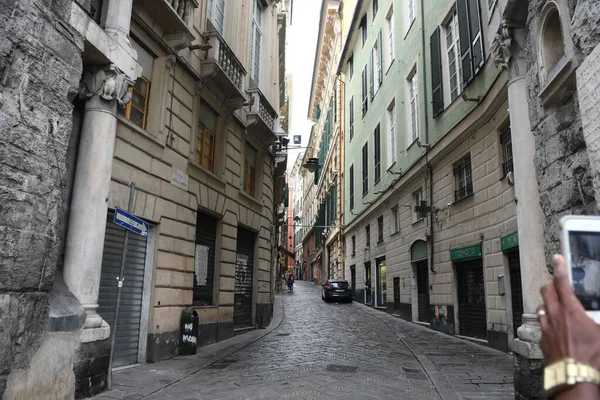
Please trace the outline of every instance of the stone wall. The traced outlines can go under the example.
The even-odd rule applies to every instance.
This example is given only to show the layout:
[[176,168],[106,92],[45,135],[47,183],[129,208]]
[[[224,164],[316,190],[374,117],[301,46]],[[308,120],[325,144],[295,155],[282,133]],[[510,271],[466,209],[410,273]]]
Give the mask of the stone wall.
[[[569,214],[596,214],[598,210],[594,194],[590,164],[582,129],[578,95],[572,86],[565,85],[568,89],[559,101],[546,105],[542,104],[539,95],[544,88],[541,77],[539,61],[539,37],[542,7],[546,4],[547,0],[531,0],[529,6],[528,28],[531,40],[527,40],[528,68],[527,81],[529,94],[528,98],[531,128],[536,140],[536,150],[535,163],[540,192],[542,209],[546,217],[544,229],[546,245],[545,252],[548,266],[550,266],[552,254],[560,251],[559,234],[559,221],[562,216]],[[580,63],[582,54],[589,54],[600,36],[596,21],[600,6],[593,1],[564,0],[558,3],[564,4],[570,15],[562,16],[563,20],[573,21],[570,27],[575,47],[574,63]],[[565,40],[571,40],[566,35]]]
[[[45,374],[36,374],[33,365],[46,360],[48,350],[53,348],[51,337],[44,337],[48,319],[48,300],[57,267],[61,240],[60,214],[65,192],[65,165],[72,124],[70,93],[75,93],[81,76],[83,39],[68,27],[71,1],[1,0],[0,5],[0,128],[0,241],[0,299],[0,397],[14,398],[22,395],[28,399],[31,394],[18,393],[21,387],[35,387],[38,394],[56,390],[53,369],[47,370]],[[64,383],[66,393],[72,393],[74,381],[66,379]],[[63,350],[74,352],[71,341]],[[65,363],[72,362],[67,353]]]

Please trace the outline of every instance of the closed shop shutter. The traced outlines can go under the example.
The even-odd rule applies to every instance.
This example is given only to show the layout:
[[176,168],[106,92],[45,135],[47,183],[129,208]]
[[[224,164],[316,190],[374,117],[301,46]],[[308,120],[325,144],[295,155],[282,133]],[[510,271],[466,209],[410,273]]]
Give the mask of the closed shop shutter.
[[517,338],[517,328],[522,325],[523,305],[522,291],[521,274],[519,255],[518,250],[513,252],[507,253],[510,271],[511,293],[513,319],[514,337]]
[[431,323],[430,314],[430,304],[428,270],[428,260],[418,261],[416,268],[417,268],[417,278],[418,310],[418,320],[422,322]]
[[207,248],[207,252],[208,258],[207,262],[206,281],[204,285],[198,285],[198,277],[194,275],[193,302],[194,305],[213,305],[214,272],[216,239],[217,229],[217,220],[205,214],[198,212],[197,219],[195,245]]
[[[117,367],[138,362],[138,349],[140,329],[147,237],[130,233],[129,235],[123,285],[121,295],[118,325],[116,336],[113,366]],[[113,214],[109,213],[106,230],[102,263],[98,313],[111,327],[111,335],[114,334],[113,325],[117,294],[117,277],[119,277],[125,230],[112,223]]]
[[239,228],[237,232],[236,279],[235,277],[234,312],[234,326],[237,328],[253,325],[252,318],[253,269],[255,234],[245,229]]
[[485,286],[482,261],[481,259],[477,259],[469,261],[456,263],[458,295],[458,310],[460,329],[460,335],[471,337],[487,340],[486,304],[485,301]]

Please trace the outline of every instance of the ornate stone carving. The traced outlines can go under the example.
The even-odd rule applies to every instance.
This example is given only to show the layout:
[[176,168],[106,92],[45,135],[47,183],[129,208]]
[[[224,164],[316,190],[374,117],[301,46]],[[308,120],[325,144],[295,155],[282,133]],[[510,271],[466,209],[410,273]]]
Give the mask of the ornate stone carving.
[[85,72],[80,84],[79,93],[80,98],[88,100],[88,103],[93,100],[94,106],[103,108],[107,110],[112,111],[114,105],[117,104],[122,107],[126,105],[131,99],[131,95],[127,89],[135,83],[118,69],[113,63],[107,66],[95,67]]
[[501,25],[500,32],[496,34],[494,40],[492,44],[492,56],[494,60],[495,65],[501,69],[508,70],[509,63],[511,58],[511,52],[510,48],[513,43],[512,29],[507,20],[503,20]]

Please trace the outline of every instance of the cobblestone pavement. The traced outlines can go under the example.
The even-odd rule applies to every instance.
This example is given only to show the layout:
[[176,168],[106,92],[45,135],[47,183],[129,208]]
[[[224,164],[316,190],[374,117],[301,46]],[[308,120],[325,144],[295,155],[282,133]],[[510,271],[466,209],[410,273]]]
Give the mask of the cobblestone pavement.
[[181,400],[204,399],[419,399],[513,399],[512,356],[440,333],[358,304],[323,303],[320,297],[319,287],[307,282],[297,282],[295,292],[282,294],[284,317],[278,326],[277,315],[268,331],[256,331],[201,349],[199,357],[184,357],[114,373],[115,390],[96,397],[100,399],[176,399]]

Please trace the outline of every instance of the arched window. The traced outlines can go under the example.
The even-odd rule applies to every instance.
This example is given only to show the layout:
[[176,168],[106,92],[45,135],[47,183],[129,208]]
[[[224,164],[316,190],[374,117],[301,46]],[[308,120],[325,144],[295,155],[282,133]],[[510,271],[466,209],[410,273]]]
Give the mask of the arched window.
[[556,71],[560,69],[566,61],[565,48],[562,26],[558,9],[553,6],[548,12],[544,21],[543,24],[541,39],[541,52],[543,67],[546,74],[547,81],[551,80]]

